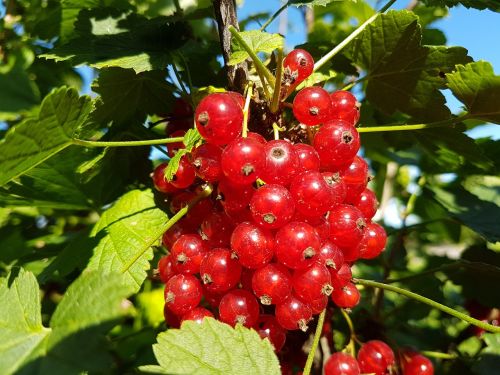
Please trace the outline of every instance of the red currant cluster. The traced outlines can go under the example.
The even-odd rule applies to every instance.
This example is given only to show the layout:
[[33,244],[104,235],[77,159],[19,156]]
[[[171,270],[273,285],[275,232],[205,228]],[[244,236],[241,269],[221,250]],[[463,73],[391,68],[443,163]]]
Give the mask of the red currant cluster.
[[[165,163],[156,168],[152,176],[157,190],[169,195],[170,210],[175,213],[190,202],[191,210],[163,235],[163,243],[170,253],[159,262],[160,277],[165,283],[165,314],[170,326],[187,319],[198,320],[215,314],[220,320],[233,326],[237,323],[256,328],[263,337],[268,337],[278,352],[283,347],[287,330],[307,330],[308,322],[327,307],[330,298],[337,307],[352,308],[358,304],[360,295],[352,281],[351,266],[358,259],[375,258],[385,248],[386,234],[381,226],[371,221],[378,204],[374,193],[366,187],[370,177],[368,165],[357,153],[361,145],[355,125],[359,118],[359,103],[350,92],[338,91],[331,94],[319,87],[307,87],[298,92],[293,103],[293,112],[297,120],[310,130],[311,144],[290,142],[286,140],[266,140],[261,134],[246,131],[244,116],[245,97],[234,92],[208,94],[199,104],[194,114],[194,122],[205,142],[180,159],[179,167],[170,182],[164,177]],[[312,72],[313,60],[307,52],[296,49],[285,58],[284,65],[283,91],[290,92]],[[212,196],[196,201],[199,182],[215,186]],[[170,151],[179,145],[168,145]]]
[[[387,344],[382,341],[376,340],[371,340],[362,345],[357,355],[357,359],[347,353],[337,352],[330,356],[324,366],[324,375],[353,375],[368,374],[383,375],[391,373],[396,363],[394,352]],[[434,375],[434,370],[432,362],[424,356],[411,350],[404,350],[400,352],[400,364],[403,375]]]

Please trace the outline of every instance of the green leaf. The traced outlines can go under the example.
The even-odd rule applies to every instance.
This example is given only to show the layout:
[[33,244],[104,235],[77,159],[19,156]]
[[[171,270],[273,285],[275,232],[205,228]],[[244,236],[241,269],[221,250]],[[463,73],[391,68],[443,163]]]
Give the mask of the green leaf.
[[423,3],[430,6],[446,6],[451,7],[461,5],[465,6],[467,8],[474,8],[483,10],[484,9],[489,9],[493,11],[500,12],[500,3],[496,0],[422,0]]
[[456,187],[445,189],[435,186],[427,186],[424,191],[448,211],[450,215],[482,236],[487,240],[494,243],[500,240],[500,227],[498,224],[498,217],[500,217],[500,207],[494,203],[486,200],[483,200],[467,191],[461,187]]
[[239,325],[234,329],[227,325],[210,318],[205,318],[201,325],[191,321],[185,321],[180,329],[171,329],[158,335],[158,342],[153,347],[154,352],[160,366],[166,371],[177,374],[221,374],[255,375],[259,374],[266,375],[276,375],[281,374],[278,360],[269,341],[261,339],[257,332]]
[[438,90],[446,87],[445,73],[453,72],[456,64],[471,62],[466,49],[459,47],[425,46],[421,45],[422,32],[416,15],[411,12],[403,10],[382,14],[355,39],[346,53],[356,63],[366,70],[368,82],[366,92],[367,99],[387,114],[392,114],[398,111],[408,114],[417,119],[424,121],[429,121],[445,119],[450,117],[450,112],[446,105],[445,97]]
[[490,63],[482,61],[457,66],[456,72],[447,74],[448,86],[452,92],[466,107],[473,118],[494,122],[500,124],[500,76],[494,74],[493,68]]
[[102,273],[118,272],[124,275],[124,285],[132,287],[134,291],[138,291],[146,277],[146,272],[150,267],[149,261],[153,258],[152,246],[159,243],[159,239],[165,230],[165,226],[169,216],[156,206],[153,195],[150,190],[143,191],[133,190],[121,197],[115,204],[104,213],[93,229],[91,236],[97,239],[98,243],[94,250],[94,254],[88,265],[88,270],[97,270]]
[[[262,52],[265,53],[271,53],[275,50],[282,47],[285,39],[279,34],[272,34],[256,30],[247,31],[239,32],[239,34],[252,50],[256,53]],[[237,40],[233,37],[231,44],[232,53],[229,62],[230,65],[235,65],[242,62],[248,58],[249,56],[245,49],[241,46]]]
[[[39,288],[34,275],[21,269],[11,284],[6,278],[0,280],[0,296],[3,303],[0,309],[0,332],[2,336],[2,349],[0,353],[0,372],[5,375],[14,374],[80,374],[87,371],[104,371],[110,367],[110,357],[101,344],[102,333],[110,329],[113,323],[126,313],[121,301],[131,293],[130,288],[124,287],[120,276],[115,274],[104,275],[96,272],[84,273],[69,287],[51,319],[49,329],[42,326]],[[85,341],[85,349],[80,345]],[[11,280],[15,276],[10,274]]]
[[196,128],[192,128],[188,130],[184,136],[184,138],[183,142],[185,146],[185,148],[191,151],[194,146],[199,142],[200,142],[202,138],[201,135]]
[[2,340],[0,354],[0,373],[8,375],[14,373],[31,353],[38,347],[51,331],[42,326],[41,317],[41,313],[40,296],[37,281],[33,274],[26,272],[21,269],[17,278],[11,283],[5,278],[0,280],[0,299],[2,303],[0,307],[0,333]]
[[61,88],[54,91],[43,100],[38,117],[34,119],[29,119],[15,126],[8,131],[5,137],[0,143],[0,186],[19,176],[71,145],[74,134],[86,121],[91,108],[90,98],[86,96],[80,97],[75,89]]
[[97,107],[94,114],[97,121],[105,123],[111,121],[118,123],[123,123],[128,121],[132,118],[141,117],[155,114],[160,115],[168,112],[175,99],[172,93],[174,89],[170,84],[166,82],[166,71],[155,71],[136,74],[133,69],[111,68],[101,70],[98,78],[92,86],[93,91],[101,95],[102,102]]
[[165,178],[169,181],[171,181],[174,175],[178,171],[180,161],[182,157],[190,152],[195,146],[195,145],[201,141],[201,136],[196,128],[193,128],[188,130],[184,136],[183,142],[185,146],[183,149],[179,149],[174,156],[170,159],[166,168],[164,172]]
[[[138,73],[155,69],[162,70],[171,60],[169,52],[179,48],[185,43],[191,32],[187,23],[183,22],[173,22],[169,17],[158,17],[151,20],[133,13],[125,18],[111,9],[99,9],[91,11],[81,11],[76,26],[76,37],[40,56],[58,61],[68,60],[74,65],[87,64],[95,68],[113,67],[132,68]],[[97,24],[96,19],[100,20]]]

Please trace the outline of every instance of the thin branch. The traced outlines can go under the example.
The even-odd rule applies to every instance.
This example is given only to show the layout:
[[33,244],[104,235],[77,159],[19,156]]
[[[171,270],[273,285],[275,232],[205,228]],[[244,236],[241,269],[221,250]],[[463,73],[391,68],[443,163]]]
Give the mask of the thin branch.
[[310,375],[315,355],[316,350],[318,346],[321,336],[325,317],[326,313],[326,309],[320,313],[312,345],[306,361],[306,363],[303,371],[303,375]]
[[137,146],[160,145],[164,144],[169,143],[183,142],[184,138],[182,137],[174,137],[170,138],[166,138],[149,140],[131,141],[92,141],[76,139],[73,139],[72,142],[75,145],[87,147],[120,147]]
[[281,13],[283,11],[289,6],[289,2],[288,1],[274,13],[262,26],[260,30],[264,32],[268,25],[273,22]]
[[378,132],[399,131],[419,130],[435,128],[444,127],[457,124],[466,119],[472,118],[468,113],[448,120],[439,121],[431,123],[423,124],[412,124],[408,125],[404,124],[400,125],[373,126],[367,127],[360,127],[356,129],[360,133]]

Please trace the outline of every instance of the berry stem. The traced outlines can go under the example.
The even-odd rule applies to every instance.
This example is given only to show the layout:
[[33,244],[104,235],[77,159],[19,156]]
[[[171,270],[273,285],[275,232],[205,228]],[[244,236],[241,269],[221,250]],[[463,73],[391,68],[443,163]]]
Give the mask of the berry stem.
[[253,94],[253,86],[251,82],[248,85],[247,89],[246,98],[243,111],[243,116],[242,133],[242,137],[247,137],[248,133],[248,121],[250,109],[250,101]]
[[322,333],[326,313],[326,309],[319,314],[317,325],[315,332],[313,342],[307,358],[305,366],[303,371],[303,375],[310,375],[315,355],[316,350],[318,346]]
[[265,23],[261,26],[260,31],[265,31],[265,30],[269,24],[273,22],[281,13],[282,12],[289,6],[289,2],[288,1],[278,9]]
[[72,142],[75,145],[86,147],[120,147],[137,146],[160,145],[167,143],[183,142],[184,138],[182,137],[173,137],[171,138],[165,138],[149,140],[131,141],[91,141],[87,140],[73,139]]
[[284,56],[282,47],[278,49],[277,58],[276,80],[275,82],[272,100],[271,102],[270,109],[272,113],[276,113],[279,108],[279,104],[281,93],[281,86],[283,71],[283,60]]
[[466,119],[470,118],[469,114],[465,114],[448,120],[439,121],[431,123],[423,124],[414,124],[408,125],[404,124],[400,125],[375,126],[371,127],[363,127],[357,128],[359,133],[374,132],[402,131],[428,129],[448,126],[450,125],[454,125]]
[[273,123],[273,130],[274,138],[275,140],[279,140],[280,138],[279,133],[282,129],[275,123]]
[[494,326],[476,319],[435,301],[402,288],[370,280],[358,279],[352,279],[357,284],[364,285],[370,287],[378,288],[391,291],[419,301],[439,310],[471,324],[493,333],[500,333],[500,327]]
[[[258,57],[254,51],[251,48],[244,40],[234,26],[230,25],[228,29],[233,36],[249,55],[254,63],[257,70],[261,72],[267,80],[270,85],[274,87],[275,81],[274,77],[272,74]],[[263,87],[267,83],[262,82]]]
[[421,351],[420,353],[428,357],[431,357],[441,359],[446,359],[451,360],[455,359],[459,357],[456,353],[451,353],[453,354],[439,352],[433,351]]
[[379,14],[384,12],[392,6],[397,0],[390,0],[380,11],[376,13],[362,24],[356,29],[346,38],[336,46],[329,52],[319,60],[316,63],[314,67],[314,71],[318,70],[337,54],[354,39],[371,23],[375,21]]
[[341,312],[349,328],[350,334],[350,340],[362,345],[362,343],[357,337],[355,333],[354,325],[349,315],[345,310],[346,309],[340,309]]

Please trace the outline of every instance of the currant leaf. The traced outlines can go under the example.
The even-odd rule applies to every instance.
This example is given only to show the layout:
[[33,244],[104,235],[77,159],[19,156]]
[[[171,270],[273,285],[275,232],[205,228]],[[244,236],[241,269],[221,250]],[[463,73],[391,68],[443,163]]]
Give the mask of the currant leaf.
[[[282,47],[285,39],[279,34],[272,34],[256,30],[252,30],[248,31],[239,32],[239,34],[255,53],[263,52],[264,53],[271,53],[276,49]],[[229,61],[229,65],[235,65],[242,62],[248,58],[249,56],[245,49],[241,46],[235,38],[233,38],[231,44],[232,53]]]
[[452,92],[466,107],[470,115],[475,118],[500,124],[500,76],[494,74],[493,67],[487,62],[479,61],[465,65],[458,65],[455,72],[446,75],[448,82],[448,86]]
[[269,341],[261,339],[257,332],[239,325],[234,329],[227,325],[210,318],[205,318],[201,324],[190,321],[185,321],[180,329],[171,329],[158,335],[157,342],[152,348],[160,366],[169,373],[184,374],[201,373],[208,374],[275,375],[281,374],[278,360]]
[[422,0],[423,3],[428,6],[439,6],[443,7],[445,6],[450,7],[462,5],[467,8],[474,8],[482,10],[485,9],[489,9],[493,11],[500,12],[500,3],[495,0]]

